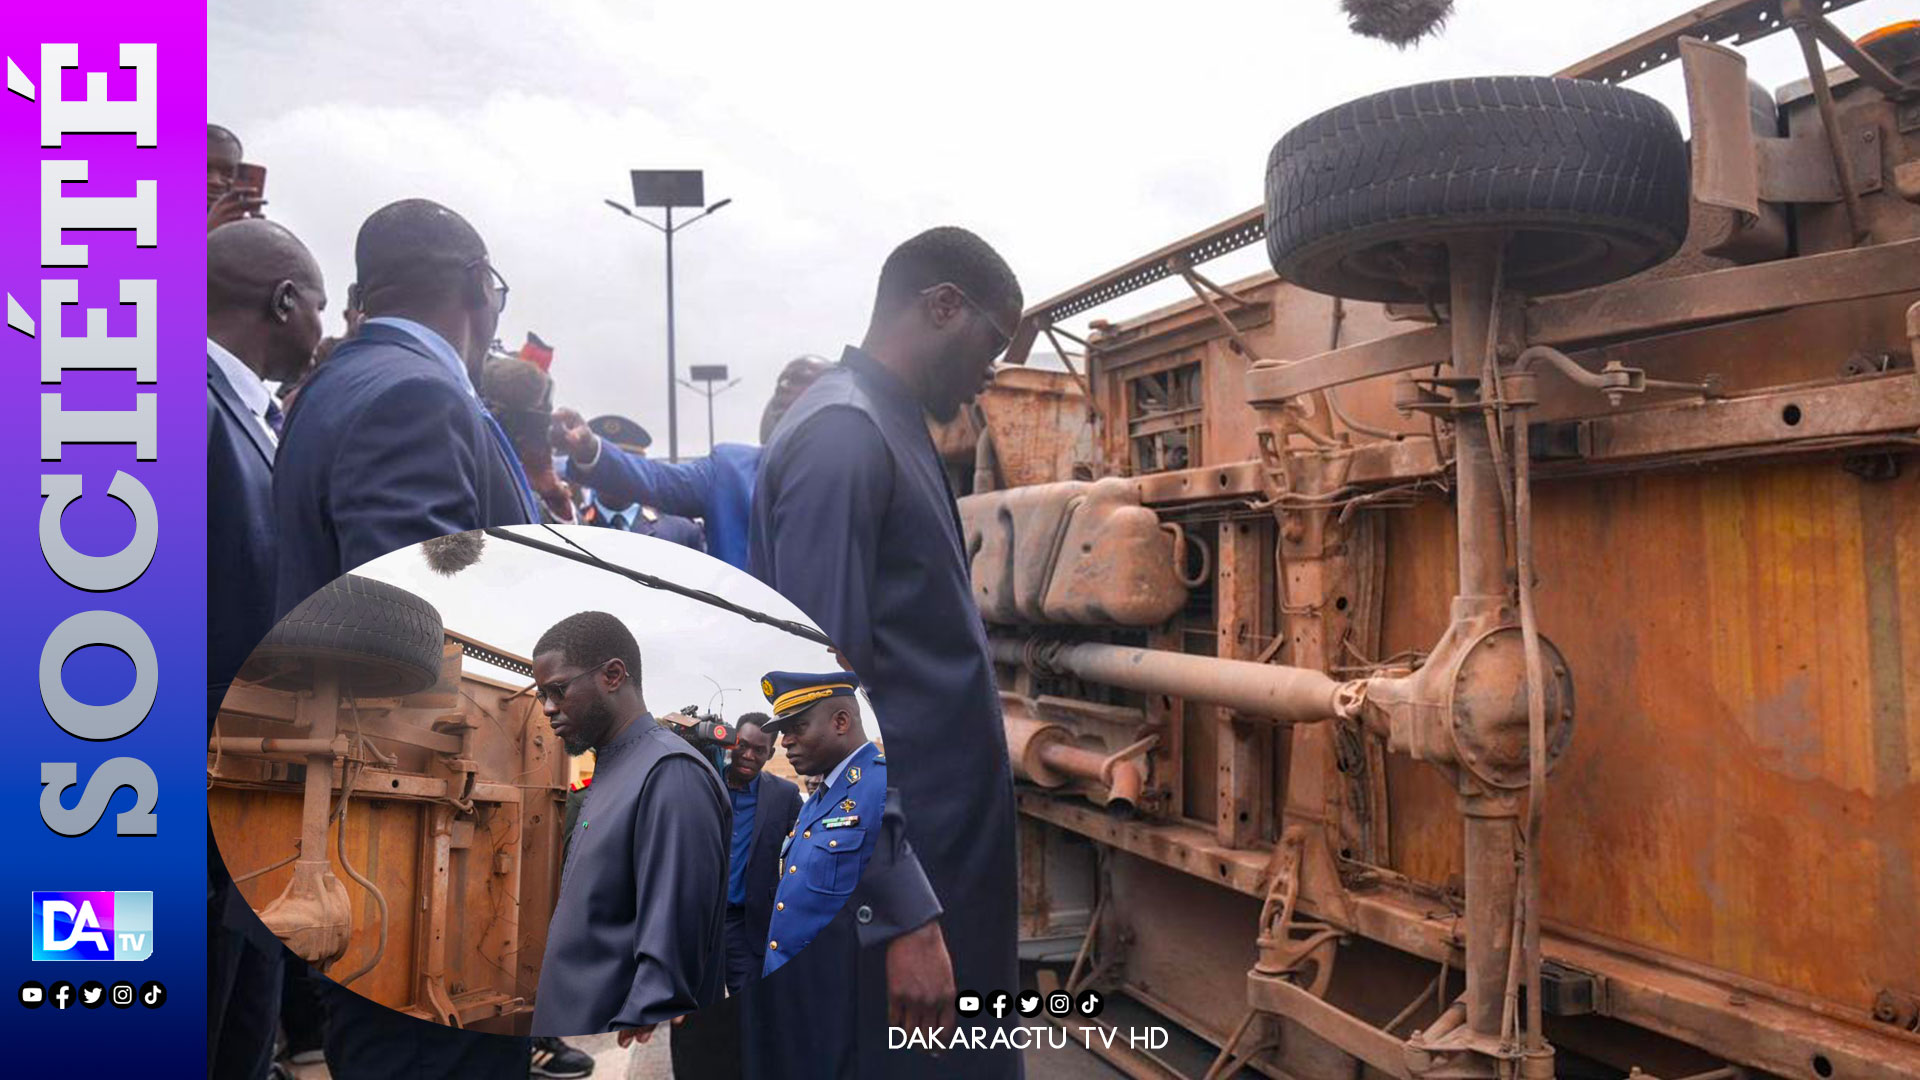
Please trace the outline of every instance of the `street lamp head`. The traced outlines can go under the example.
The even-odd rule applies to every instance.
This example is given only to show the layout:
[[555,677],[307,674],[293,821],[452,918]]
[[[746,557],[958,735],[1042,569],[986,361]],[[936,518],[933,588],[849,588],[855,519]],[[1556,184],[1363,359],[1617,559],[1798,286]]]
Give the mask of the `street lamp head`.
[[616,201],[611,199],[604,199],[603,202],[626,216],[631,217],[635,216],[632,211],[623,205]]
[[707,207],[703,214],[710,215],[734,201],[730,197],[718,201]]

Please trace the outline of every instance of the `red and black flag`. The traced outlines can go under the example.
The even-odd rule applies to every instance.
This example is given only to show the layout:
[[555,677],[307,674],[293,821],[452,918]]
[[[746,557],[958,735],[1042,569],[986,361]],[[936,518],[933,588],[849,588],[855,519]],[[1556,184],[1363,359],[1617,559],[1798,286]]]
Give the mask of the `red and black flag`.
[[525,342],[519,352],[519,358],[535,365],[544,372],[549,370],[554,357],[554,349],[534,333],[528,332]]

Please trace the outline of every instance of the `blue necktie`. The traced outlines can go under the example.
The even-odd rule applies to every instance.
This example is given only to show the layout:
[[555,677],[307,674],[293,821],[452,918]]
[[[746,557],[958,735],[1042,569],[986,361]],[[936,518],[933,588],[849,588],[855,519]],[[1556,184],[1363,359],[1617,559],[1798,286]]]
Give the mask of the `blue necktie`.
[[539,524],[542,519],[540,505],[533,492],[516,451],[504,430],[490,411],[482,407],[481,411],[497,447],[504,456],[510,469],[523,503],[523,510],[529,524]]
[[277,438],[283,434],[284,415],[277,403],[270,397],[267,403],[265,413],[265,421]]

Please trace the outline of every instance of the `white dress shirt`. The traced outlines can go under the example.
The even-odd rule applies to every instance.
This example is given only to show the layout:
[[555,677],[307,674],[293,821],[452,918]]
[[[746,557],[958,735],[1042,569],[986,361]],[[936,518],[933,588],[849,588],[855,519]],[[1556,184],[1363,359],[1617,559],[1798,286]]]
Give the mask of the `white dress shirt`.
[[266,436],[270,445],[277,448],[278,437],[267,420],[268,407],[272,399],[272,394],[264,380],[228,350],[215,341],[208,338],[208,353],[239,398],[241,402],[253,416]]

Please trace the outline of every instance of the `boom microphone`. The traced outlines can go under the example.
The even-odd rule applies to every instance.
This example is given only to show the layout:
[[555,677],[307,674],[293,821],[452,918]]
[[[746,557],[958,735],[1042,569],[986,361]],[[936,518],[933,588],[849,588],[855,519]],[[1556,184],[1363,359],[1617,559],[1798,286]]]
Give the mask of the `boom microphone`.
[[1402,50],[1430,34],[1437,34],[1453,11],[1453,0],[1342,0],[1342,8],[1348,17],[1350,31],[1359,35],[1385,41]]
[[426,540],[421,543],[422,554],[429,568],[441,576],[451,577],[479,562],[485,546],[485,534],[476,530]]

